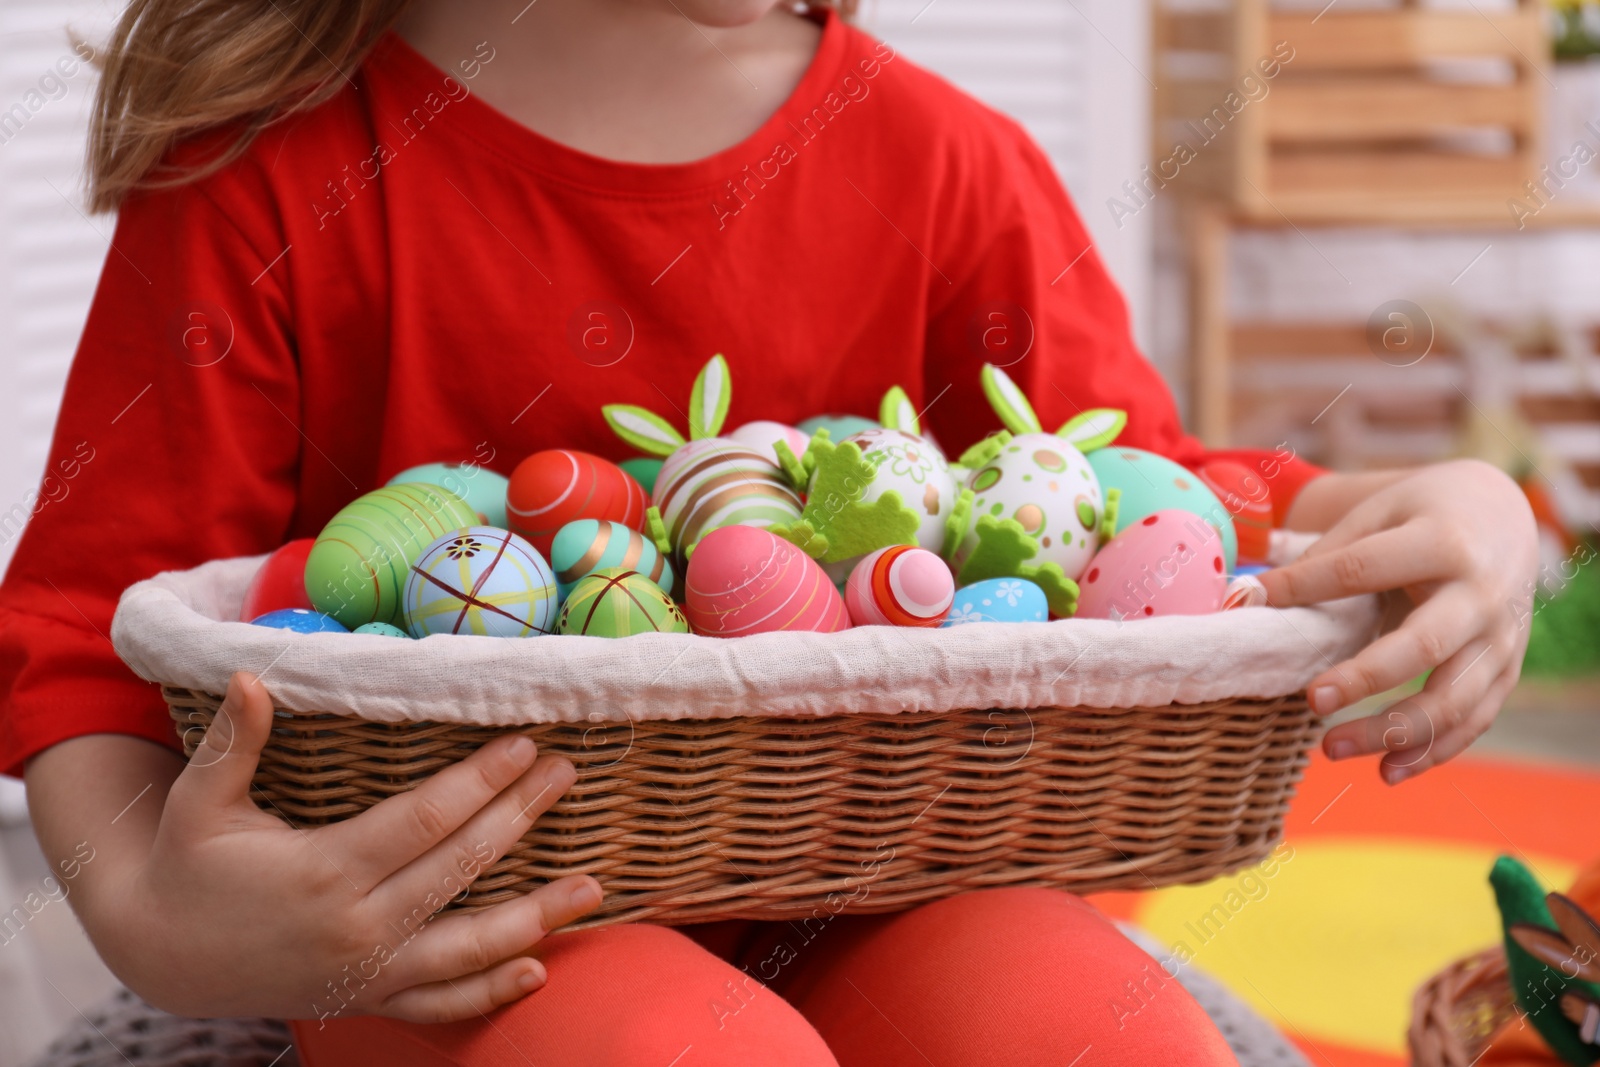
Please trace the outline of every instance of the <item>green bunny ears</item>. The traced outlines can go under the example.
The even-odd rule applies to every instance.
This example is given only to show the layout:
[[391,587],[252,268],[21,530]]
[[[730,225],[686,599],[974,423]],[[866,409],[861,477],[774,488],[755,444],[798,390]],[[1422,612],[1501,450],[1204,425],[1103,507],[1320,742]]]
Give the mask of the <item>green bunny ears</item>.
[[902,388],[897,385],[890,388],[885,394],[880,403],[879,422],[886,428],[913,434],[921,434],[920,421],[910,399]]
[[[1022,391],[1004,371],[991,364],[985,364],[981,373],[983,391],[1008,432],[1015,435],[1044,432],[1037,415]],[[1118,409],[1096,408],[1082,412],[1061,426],[1055,433],[1085,453],[1109,446],[1127,425],[1127,413]]]
[[[731,396],[729,368],[724,357],[717,353],[707,363],[696,378],[691,395],[688,416],[690,441],[714,438],[719,434],[728,413]],[[667,457],[687,441],[668,421],[648,410],[634,405],[613,404],[602,407],[602,414],[614,433],[634,448],[648,455]]]

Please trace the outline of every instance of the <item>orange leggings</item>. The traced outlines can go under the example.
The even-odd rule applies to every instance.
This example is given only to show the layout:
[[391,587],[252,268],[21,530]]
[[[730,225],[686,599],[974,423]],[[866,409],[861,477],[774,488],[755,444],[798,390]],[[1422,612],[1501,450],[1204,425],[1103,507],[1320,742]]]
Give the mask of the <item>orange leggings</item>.
[[477,1021],[423,1026],[367,1017],[293,1023],[304,1067],[367,1067],[373,1065],[508,1067],[823,1067],[909,1067],[985,1065],[1071,1067],[1179,1063],[1200,1066],[1237,1063],[1216,1028],[1183,988],[1088,904],[1062,891],[1012,888],[971,892],[886,916],[822,916],[802,922],[722,923],[676,928],[627,924],[550,937],[537,952],[547,966],[547,986]]

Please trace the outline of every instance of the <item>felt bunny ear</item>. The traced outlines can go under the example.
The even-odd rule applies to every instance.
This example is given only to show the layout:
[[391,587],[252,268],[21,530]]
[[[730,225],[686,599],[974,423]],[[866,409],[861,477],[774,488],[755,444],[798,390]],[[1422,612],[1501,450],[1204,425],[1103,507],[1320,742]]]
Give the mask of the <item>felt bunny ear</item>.
[[1581,948],[1576,947],[1560,934],[1532,923],[1518,922],[1511,925],[1509,932],[1515,942],[1537,960],[1568,975],[1591,981],[1600,976],[1600,967],[1592,959],[1582,964],[1578,958],[1586,955]]
[[913,406],[904,390],[897,385],[890,388],[885,394],[880,404],[879,421],[884,427],[914,434],[920,434],[920,422]]
[[725,358],[717,353],[703,368],[695,380],[689,406],[689,421],[690,439],[695,440],[713,438],[718,435],[727,416],[731,397],[729,369]]
[[1127,425],[1127,412],[1117,409],[1097,408],[1082,412],[1063,425],[1056,433],[1074,445],[1081,452],[1085,454],[1109,446]]
[[985,364],[981,373],[981,380],[984,393],[1005,427],[1014,434],[1041,433],[1042,427],[1037,416],[1021,390],[1005,372],[991,364]]
[[1600,925],[1575,902],[1560,893],[1550,893],[1547,897],[1547,904],[1558,927],[1569,943],[1575,948],[1578,958],[1587,961],[1587,966],[1582,975],[1588,981],[1600,981]]
[[602,407],[603,417],[614,432],[623,440],[645,454],[666,457],[686,442],[681,434],[661,417],[641,407],[615,404]]

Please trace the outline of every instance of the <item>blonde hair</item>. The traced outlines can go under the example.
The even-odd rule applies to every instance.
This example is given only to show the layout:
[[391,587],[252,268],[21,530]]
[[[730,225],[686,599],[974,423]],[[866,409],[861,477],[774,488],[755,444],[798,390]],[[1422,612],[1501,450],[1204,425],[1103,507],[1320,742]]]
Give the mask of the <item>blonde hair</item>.
[[[98,60],[103,71],[91,120],[87,159],[90,211],[113,211],[130,191],[183,185],[213,172],[238,158],[265,127],[315,107],[336,94],[405,10],[412,0],[131,0]],[[208,158],[178,166],[166,160],[174,145],[191,134],[237,125],[237,133],[222,138]],[[832,7],[849,19],[859,0],[808,0],[797,7]]]

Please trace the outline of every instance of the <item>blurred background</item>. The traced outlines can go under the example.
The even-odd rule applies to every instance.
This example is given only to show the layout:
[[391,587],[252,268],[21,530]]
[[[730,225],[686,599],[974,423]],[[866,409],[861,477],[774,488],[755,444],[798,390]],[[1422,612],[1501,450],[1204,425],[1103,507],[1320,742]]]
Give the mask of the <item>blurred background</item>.
[[[1049,154],[1130,302],[1137,338],[1182,400],[1190,427],[1211,443],[1290,448],[1315,462],[1352,469],[1475,455],[1499,464],[1522,481],[1540,517],[1546,553],[1525,680],[1494,730],[1465,759],[1390,791],[1370,767],[1313,762],[1288,830],[1295,858],[1250,893],[1195,958],[1287,1037],[1307,1063],[1405,1064],[1412,989],[1446,964],[1497,940],[1496,913],[1484,877],[1496,852],[1513,853],[1556,889],[1599,856],[1600,592],[1591,544],[1600,514],[1600,51],[1600,3],[1559,0],[1424,2],[1340,0],[862,0],[863,26],[1026,125]],[[114,221],[82,212],[82,151],[95,74],[73,51],[67,32],[102,40],[122,5],[108,0],[0,0],[0,566],[33,509],[59,395]],[[115,986],[59,901],[0,935],[0,1067],[23,1063]],[[1102,899],[1102,906],[1174,946],[1238,884],[1229,879],[1207,886]],[[26,898],[44,875],[16,782],[0,781],[0,909]]]

